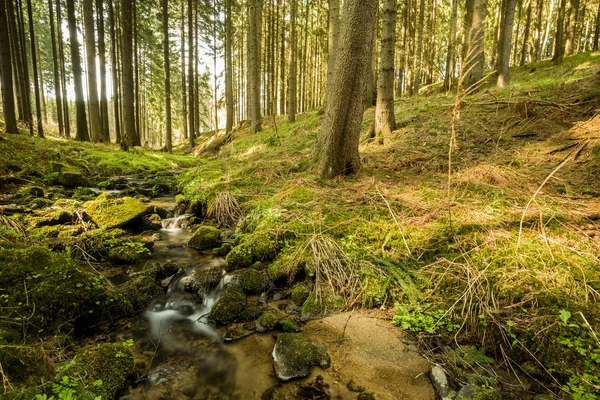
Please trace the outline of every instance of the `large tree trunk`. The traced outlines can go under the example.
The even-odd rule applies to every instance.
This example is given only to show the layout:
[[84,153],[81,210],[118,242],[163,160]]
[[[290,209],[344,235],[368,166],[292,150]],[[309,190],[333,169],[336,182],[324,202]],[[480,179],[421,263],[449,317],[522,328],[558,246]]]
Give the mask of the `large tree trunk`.
[[139,48],[137,16],[137,1],[132,1],[132,19],[133,41],[133,60],[134,82],[135,127],[134,146],[142,146],[142,137],[144,133],[143,129],[141,129],[140,119],[141,117],[140,113],[141,101],[139,85],[140,80],[139,77]]
[[537,0],[536,5],[537,8],[536,25],[535,24],[536,32],[534,50],[534,59],[536,62],[540,61],[542,57],[543,23],[543,10],[544,0]]
[[595,22],[595,28],[594,35],[592,51],[598,51],[599,47],[600,31],[600,3],[599,1],[597,14]]
[[6,15],[9,40],[11,63],[13,67],[13,73],[14,85],[13,92],[16,98],[18,115],[18,120],[24,123],[27,121],[26,92],[27,89],[25,85],[20,42],[20,38],[17,27],[18,23],[17,18],[12,1],[5,1],[6,9]]
[[5,126],[5,132],[14,134],[18,133],[16,120],[15,103],[13,88],[12,62],[11,59],[11,48],[9,38],[8,23],[6,9],[5,0],[0,0],[0,68],[2,95],[2,101]]
[[[532,0],[528,0],[527,12],[526,17],[523,45],[521,51],[520,65],[523,66],[527,63],[527,56],[529,48],[529,40],[531,24],[532,6]],[[516,64],[516,58],[515,61]],[[518,35],[517,38],[518,40]]]
[[325,111],[325,115],[318,138],[316,151],[319,162],[319,171],[322,177],[333,177],[357,172],[360,168],[360,160],[358,149],[360,130],[363,114],[367,68],[371,65],[372,44],[377,8],[377,0],[344,0],[343,18],[334,76]]
[[133,66],[133,53],[132,0],[122,0],[121,11],[122,36],[121,39],[122,73],[124,130],[121,145],[122,149],[126,151],[131,147],[135,145],[137,135],[135,121],[134,87]]
[[503,22],[499,44],[498,53],[498,72],[497,83],[499,87],[503,87],[509,84],[510,80],[510,61],[511,53],[512,37],[515,13],[516,0],[507,0],[504,12]]
[[104,10],[104,0],[96,0],[97,19],[98,39],[99,66],[100,70],[100,109],[102,133],[102,140],[108,144],[110,141],[110,135],[108,117],[107,81],[106,74],[106,56]]
[[466,47],[461,74],[463,75],[463,85],[466,90],[474,90],[483,78],[484,64],[485,23],[487,11],[487,0],[467,0],[467,20],[465,25]]
[[54,10],[52,0],[48,0],[48,6],[50,25],[51,42],[53,61],[54,94],[56,103],[59,134],[61,137],[65,137],[64,126],[62,102],[62,94],[59,70],[59,57],[57,49],[54,15]]
[[560,5],[559,13],[556,27],[556,31],[554,45],[554,52],[553,56],[552,61],[557,64],[561,64],[562,62],[565,50],[564,41],[564,25],[566,5],[566,0],[561,0]]
[[375,121],[375,133],[379,143],[383,144],[384,138],[389,138],[395,127],[394,102],[394,78],[395,44],[397,0],[385,0],[383,4],[383,12],[382,31],[379,79],[376,108]]
[[232,0],[226,0],[225,9],[225,80],[226,102],[226,125],[225,129],[226,133],[230,133],[233,127],[234,111],[233,86],[233,68],[232,64],[233,60],[232,53],[233,42],[232,37],[233,32],[232,25],[232,15],[231,4]]
[[96,63],[96,48],[93,9],[93,0],[84,0],[83,3],[84,28],[85,32],[88,86],[88,98],[89,96],[88,108],[90,116],[90,129],[92,141],[99,142],[103,140],[102,129],[102,124],[100,116],[100,107],[98,93]]
[[580,0],[570,0],[570,4],[568,16],[568,22],[566,35],[565,48],[564,55],[568,56],[573,54],[576,49],[576,45],[575,40],[576,40],[577,22],[577,18],[579,11]]
[[186,71],[185,48],[185,41],[186,43],[185,34],[185,0],[181,0],[181,19],[180,32],[181,54],[181,77],[182,81],[181,85],[182,89],[182,122],[183,128],[184,138],[188,139],[187,110],[187,100]]
[[418,31],[417,47],[417,51],[415,59],[415,66],[414,70],[415,72],[412,95],[417,96],[419,91],[422,71],[423,57],[423,37],[424,15],[425,7],[424,9],[425,2],[424,0],[420,0],[419,14]]
[[116,49],[117,45],[115,29],[115,18],[113,0],[108,0],[109,4],[110,33],[111,39],[111,55],[112,77],[113,100],[115,127],[115,132],[116,142],[120,143],[122,139],[121,136],[120,113],[119,79],[118,66],[119,64]]
[[166,126],[166,151],[170,153],[172,152],[172,126],[171,103],[170,73],[170,58],[169,49],[170,45],[169,40],[168,11],[168,0],[162,0],[163,14],[163,51],[165,75],[165,96]]
[[458,9],[458,0],[452,0],[452,12],[451,16],[449,34],[447,55],[446,62],[446,72],[444,82],[444,89],[448,91],[452,87],[455,74],[456,52],[456,33],[457,29]]
[[288,100],[287,108],[288,122],[295,122],[297,107],[297,0],[291,0],[290,5],[290,58],[288,76],[288,92],[287,96]]
[[58,49],[60,57],[61,86],[63,104],[64,124],[64,130],[66,138],[70,138],[70,126],[69,109],[69,105],[66,88],[66,73],[65,62],[66,60],[64,51],[62,29],[62,17],[61,2],[57,0],[56,3],[57,32],[58,36]]
[[282,115],[286,113],[286,83],[285,75],[286,71],[285,42],[285,17],[286,13],[285,6],[285,1],[282,7],[281,32],[280,58],[279,85],[280,92],[279,97],[279,114]]
[[32,66],[33,70],[34,80],[34,89],[36,108],[37,129],[37,133],[40,138],[44,137],[42,121],[41,97],[38,74],[38,69],[36,49],[36,40],[34,30],[34,24],[33,17],[31,0],[27,0],[28,15],[31,47]]
[[195,115],[194,78],[194,48],[193,9],[193,4],[192,0],[188,0],[188,84],[189,88],[188,93],[189,104],[188,115],[188,134],[190,150],[194,149],[195,143]]
[[19,52],[14,55],[20,59],[21,72],[20,73],[21,81],[22,99],[24,115],[23,121],[28,125],[30,134],[33,135],[33,120],[31,106],[31,87],[29,77],[29,70],[27,54],[27,45],[25,37],[25,26],[24,21],[22,1],[18,0],[16,3],[16,18],[17,27],[16,31],[18,35]]
[[327,69],[327,87],[325,97],[325,105],[327,101],[327,93],[330,92],[330,85],[333,79],[335,64],[336,51],[339,43],[340,25],[340,0],[328,0],[329,9],[328,10],[328,21],[329,25],[328,36],[328,46]]
[[71,57],[75,95],[76,117],[76,134],[75,139],[81,141],[89,141],[90,139],[88,129],[85,106],[85,100],[83,92],[82,76],[81,59],[77,31],[77,24],[75,16],[75,9],[74,0],[67,0],[67,8],[68,20],[70,39]]
[[253,132],[261,131],[261,122],[262,124],[260,93],[261,95],[261,40],[262,18],[262,6],[263,0],[248,0],[248,75],[249,97],[249,110],[251,122],[251,128]]

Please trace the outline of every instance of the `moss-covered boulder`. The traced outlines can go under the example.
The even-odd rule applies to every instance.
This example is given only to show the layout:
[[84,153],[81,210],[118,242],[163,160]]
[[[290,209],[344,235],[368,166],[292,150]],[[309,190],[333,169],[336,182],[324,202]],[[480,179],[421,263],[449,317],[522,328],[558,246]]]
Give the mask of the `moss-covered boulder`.
[[31,317],[22,321],[29,325],[29,332],[35,335],[44,336],[61,330],[68,331],[74,328],[76,332],[81,331],[102,321],[130,314],[132,310],[131,305],[123,296],[105,285],[104,278],[82,271],[76,262],[62,254],[54,253],[44,247],[33,246],[26,248],[10,248],[0,249],[0,306],[4,308],[4,317],[8,320],[26,315]]
[[162,289],[155,280],[148,276],[144,275],[140,275],[118,287],[119,290],[130,303],[135,311],[141,310],[149,305],[152,301],[163,293]]
[[64,166],[60,171],[58,177],[58,183],[66,187],[73,188],[83,186],[87,186],[87,180],[81,172],[75,168],[71,166]]
[[240,288],[236,286],[228,286],[219,300],[212,309],[210,313],[210,319],[216,323],[222,325],[232,322],[244,311],[247,301],[246,296]]
[[283,333],[278,336],[273,352],[273,358],[275,374],[278,379],[282,381],[287,381],[308,376],[310,367],[315,366],[326,368],[330,367],[330,357],[324,349],[313,344],[309,338],[301,333]]
[[44,191],[41,187],[37,186],[28,186],[21,189],[20,194],[25,197],[36,198],[43,198],[44,196]]
[[141,242],[124,242],[123,244],[109,249],[109,259],[112,263],[120,265],[129,265],[138,263],[146,259],[150,258],[151,254],[150,250]]
[[288,319],[284,320],[280,320],[278,324],[279,328],[282,332],[289,333],[295,333],[300,331],[299,327],[291,320]]
[[262,315],[263,311],[261,307],[257,305],[252,305],[247,307],[246,307],[244,311],[238,316],[237,320],[241,322],[246,322],[253,321],[260,317]]
[[222,242],[220,230],[212,226],[204,225],[198,227],[188,242],[188,247],[190,247],[199,250],[207,250],[216,248],[220,246]]
[[42,380],[47,379],[53,374],[51,362],[44,354],[41,350],[26,346],[22,346],[21,337],[20,333],[14,329],[7,327],[0,327],[0,365],[2,365],[3,372],[12,384],[33,384]]
[[119,391],[125,387],[128,378],[134,370],[134,360],[130,343],[125,342],[121,344],[111,343],[103,343],[84,347],[78,351],[73,362],[73,366],[66,371],[69,375],[79,377],[81,383],[84,388],[103,399],[114,399]]
[[344,304],[344,299],[341,297],[328,292],[322,293],[321,298],[318,299],[314,290],[313,290],[303,304],[300,319],[304,321],[314,319],[331,313],[342,308]]
[[59,208],[53,208],[55,209],[43,210],[39,210],[34,214],[28,217],[28,223],[34,227],[38,228],[46,226],[53,226],[57,225],[68,224],[72,222],[74,215],[73,211],[65,209]]
[[256,325],[256,330],[259,332],[265,332],[274,329],[278,322],[278,319],[274,314],[270,313],[263,313],[258,319]]
[[74,191],[73,196],[72,194],[72,199],[84,201],[87,201],[95,199],[97,197],[97,193],[92,190],[92,189],[85,187],[77,187]]
[[251,268],[243,273],[240,277],[239,283],[243,291],[248,294],[259,294],[266,290],[269,286],[269,282],[267,277],[264,273]]
[[292,300],[297,306],[301,307],[305,303],[309,296],[311,291],[307,284],[299,283],[294,286],[292,290],[291,296]]
[[213,249],[213,253],[217,256],[226,257],[231,251],[233,247],[231,243],[225,242],[220,247]]
[[85,203],[84,207],[87,214],[91,219],[99,228],[108,229],[123,227],[139,221],[147,213],[148,207],[139,200],[127,197],[121,198],[116,198],[109,194],[103,192],[96,200]]
[[226,257],[227,265],[229,270],[233,270],[247,267],[251,265],[253,261],[252,254],[250,249],[243,245],[240,245],[235,247],[230,251]]

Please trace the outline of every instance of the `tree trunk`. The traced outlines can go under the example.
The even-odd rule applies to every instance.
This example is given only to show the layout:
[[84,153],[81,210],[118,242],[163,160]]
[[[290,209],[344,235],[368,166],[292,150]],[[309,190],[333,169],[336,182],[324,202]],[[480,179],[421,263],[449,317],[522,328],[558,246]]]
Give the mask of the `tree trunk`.
[[456,53],[456,33],[457,29],[458,9],[458,0],[452,0],[452,12],[451,16],[449,34],[447,55],[446,64],[446,72],[444,82],[444,88],[446,91],[450,90],[452,86],[455,73]]
[[39,70],[39,81],[42,116],[43,123],[47,123],[47,111],[45,93],[44,83],[43,70],[41,63],[41,54],[39,44],[39,40],[35,41],[36,54],[38,62]]
[[385,138],[389,138],[395,127],[394,102],[394,74],[396,21],[397,5],[397,0],[385,0],[383,4],[382,37],[381,42],[380,65],[375,120],[375,133],[379,144],[383,144]]
[[423,36],[424,14],[424,10],[425,0],[420,0],[419,15],[418,29],[417,50],[415,61],[415,74],[412,93],[414,96],[418,96],[420,85],[422,69],[423,53]]
[[33,70],[34,80],[34,89],[36,108],[37,129],[37,133],[38,137],[43,138],[44,136],[42,122],[41,100],[40,95],[41,97],[38,74],[38,69],[36,49],[36,40],[34,30],[34,26],[32,8],[31,0],[27,0],[28,15],[31,47],[32,66]]
[[232,28],[232,15],[231,4],[232,0],[225,0],[225,45],[225,80],[226,102],[226,125],[225,129],[226,133],[231,133],[233,126],[234,109],[233,88],[233,70],[232,61],[233,63],[232,50],[233,45],[232,36],[233,31]]
[[599,47],[600,31],[600,3],[599,1],[597,14],[595,22],[595,28],[594,35],[592,51],[598,51]]
[[564,55],[568,56],[573,54],[576,48],[576,44],[575,42],[576,38],[577,22],[577,18],[579,11],[580,0],[570,0],[570,4],[568,16],[568,22],[566,36]]
[[170,46],[169,39],[168,10],[168,0],[162,0],[163,14],[163,50],[165,77],[165,96],[166,126],[166,151],[171,154],[172,150],[172,127],[171,104],[170,72],[170,57],[169,50]]
[[509,84],[510,80],[510,61],[511,53],[512,37],[516,4],[516,0],[507,0],[503,20],[504,21],[501,32],[501,37],[499,42],[498,55],[498,72],[497,83],[499,87],[503,87]]
[[88,98],[89,96],[88,108],[90,116],[90,129],[92,142],[101,142],[103,138],[102,129],[102,124],[100,116],[100,107],[98,93],[96,63],[95,36],[93,9],[93,0],[83,0],[83,8],[84,24],[86,47],[88,86]]
[[327,101],[327,95],[331,90],[330,85],[333,80],[333,76],[335,65],[336,50],[338,46],[340,29],[340,0],[328,0],[329,9],[328,10],[328,22],[329,26],[328,33],[328,46],[327,69],[327,86],[325,100],[325,105]]
[[182,89],[182,122],[184,138],[186,139],[188,138],[187,111],[187,100],[186,71],[185,48],[185,5],[185,0],[181,0],[181,24],[180,28],[181,62],[181,77],[182,81],[181,85]]
[[109,4],[110,33],[111,39],[111,56],[112,76],[113,100],[116,142],[120,143],[122,139],[121,138],[120,111],[119,84],[118,61],[116,48],[117,44],[115,30],[115,20],[113,0],[108,0]]
[[563,41],[564,37],[564,25],[566,4],[566,0],[561,0],[556,30],[554,45],[554,52],[552,60],[555,64],[561,64],[563,59],[565,48]]
[[195,116],[194,77],[194,48],[193,9],[193,0],[188,0],[188,84],[189,88],[188,93],[189,102],[188,117],[188,134],[190,150],[193,150],[195,143]]
[[5,0],[0,0],[0,68],[2,96],[3,113],[5,125],[5,132],[16,134],[18,133],[16,120],[15,103],[13,88],[12,62],[11,59],[11,48],[9,38],[8,23],[6,9]]
[[98,41],[99,64],[100,72],[100,113],[101,117],[102,139],[105,143],[110,143],[110,135],[108,117],[107,83],[106,72],[106,56],[104,10],[104,0],[96,0],[97,19]]
[[133,41],[133,60],[134,82],[134,93],[135,115],[134,146],[141,146],[142,142],[141,140],[144,132],[141,128],[140,121],[140,108],[141,102],[139,86],[139,48],[137,16],[137,1],[132,1],[132,19]]
[[65,63],[66,59],[64,51],[62,29],[62,17],[61,2],[57,0],[56,3],[57,32],[58,36],[58,51],[60,55],[61,90],[62,92],[64,123],[64,130],[66,138],[70,138],[70,126],[69,109],[69,105],[66,88],[66,72]]
[[290,59],[288,71],[288,92],[287,96],[288,100],[287,108],[288,122],[292,123],[295,122],[297,107],[297,0],[291,0],[290,5],[290,44],[289,48],[290,55]]
[[18,24],[17,17],[13,5],[12,0],[7,1],[5,0],[6,10],[5,8],[8,27],[9,45],[12,51],[8,54],[11,56],[11,62],[13,69],[12,74],[13,72],[14,85],[13,92],[17,102],[18,120],[24,123],[27,121],[27,110],[25,102],[26,100],[26,88],[24,80],[22,62],[20,39],[17,28]]
[[546,21],[546,27],[542,43],[542,56],[545,56],[547,52],[546,47],[550,35],[551,25],[552,27],[554,9],[555,1],[553,0],[550,3],[550,8]]
[[360,159],[358,151],[359,138],[364,106],[365,87],[367,75],[367,69],[371,64],[373,32],[376,21],[377,0],[344,0],[343,18],[334,76],[325,111],[325,115],[318,138],[316,151],[319,162],[319,171],[322,177],[333,177],[357,172],[360,168]]
[[285,1],[282,7],[281,32],[280,59],[280,66],[279,79],[280,83],[279,106],[279,114],[282,115],[286,113],[286,90],[285,69],[286,65],[285,48],[285,17],[286,13],[285,8]]
[[[527,12],[526,17],[523,45],[521,51],[520,65],[523,66],[526,64],[527,60],[528,49],[529,49],[528,45],[530,33],[531,24],[532,6],[532,0],[528,0]],[[518,40],[518,35],[517,38]],[[516,63],[516,58],[515,61]]]
[[133,0],[122,0],[121,11],[121,23],[122,27],[121,46],[122,65],[123,105],[124,129],[121,144],[121,148],[126,151],[135,145],[137,135],[135,121],[134,86],[133,65],[133,29],[132,24],[133,20],[132,13],[132,4]]
[[367,72],[365,105],[367,107],[371,107],[376,104],[377,80],[377,57],[378,55],[376,50],[377,48],[378,24],[378,17],[376,16],[374,28],[372,48],[373,48],[370,67],[367,67]]
[[537,5],[536,29],[536,33],[534,49],[534,60],[537,62],[541,60],[542,56],[542,39],[543,30],[542,32],[543,22],[543,10],[544,0],[537,0],[536,7]]
[[17,58],[21,57],[21,64],[22,90],[22,98],[24,114],[24,122],[28,125],[30,134],[33,135],[33,120],[31,106],[31,87],[29,77],[29,69],[27,55],[27,46],[25,36],[25,25],[24,21],[22,1],[18,0],[16,3],[16,9],[18,32],[19,37],[18,39],[19,43],[19,53],[15,55]]
[[466,4],[472,8],[467,11],[468,19],[465,25],[466,47],[466,51],[463,62],[462,71],[464,88],[468,90],[475,90],[483,78],[484,62],[485,24],[487,9],[487,0],[471,0]]
[[48,0],[48,5],[50,28],[53,63],[53,72],[54,90],[57,113],[57,119],[59,130],[59,136],[65,137],[64,128],[61,85],[60,80],[58,60],[59,59],[56,42],[56,37],[54,17],[54,10],[52,0]]

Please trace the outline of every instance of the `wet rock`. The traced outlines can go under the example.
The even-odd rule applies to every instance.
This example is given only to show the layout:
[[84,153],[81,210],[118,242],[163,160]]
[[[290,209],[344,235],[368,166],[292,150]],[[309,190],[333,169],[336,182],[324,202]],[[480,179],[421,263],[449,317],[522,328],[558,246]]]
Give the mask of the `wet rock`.
[[375,400],[375,396],[373,394],[369,393],[362,393],[358,395],[357,400]]
[[232,249],[232,245],[233,244],[225,242],[227,243],[223,243],[220,247],[213,249],[213,253],[217,256],[219,256],[223,257],[227,256]]
[[289,320],[283,320],[279,322],[279,328],[282,332],[289,333],[296,333],[300,331],[298,327],[293,321]]
[[282,381],[287,381],[308,376],[310,367],[316,365],[327,369],[330,365],[330,357],[324,349],[313,344],[309,338],[301,333],[283,333],[278,336],[273,352],[273,357],[275,373],[276,377]]
[[246,322],[255,320],[260,317],[263,312],[262,308],[259,306],[249,306],[239,315],[238,320],[242,322]]
[[72,222],[74,215],[73,211],[57,208],[59,209],[51,209],[40,211],[36,211],[36,213],[28,218],[29,223],[35,227],[38,228],[46,226],[53,226],[57,225],[68,224]]
[[258,294],[262,292],[268,288],[269,282],[267,276],[263,273],[259,271],[252,269],[248,269],[241,275],[240,280],[240,284],[242,289],[245,293],[250,294]]
[[119,246],[109,249],[109,260],[113,263],[119,265],[129,265],[138,263],[151,256],[151,252],[145,247],[143,243],[137,242],[129,242],[129,244]]
[[259,332],[265,332],[274,329],[277,324],[278,320],[278,319],[274,314],[270,313],[265,313],[258,318],[256,325],[256,330]]
[[99,196],[96,200],[85,203],[84,206],[86,212],[91,219],[99,228],[110,229],[126,226],[138,221],[147,213],[147,206],[138,200],[128,197],[120,198],[116,198],[109,194],[105,193]]
[[485,400],[501,400],[501,396],[495,389],[488,387],[479,387],[475,385],[469,384],[462,387],[456,396],[455,400],[466,400],[470,399]]
[[180,284],[184,289],[186,291],[192,293],[198,293],[199,296],[203,297],[209,290],[218,286],[222,278],[222,270],[217,267],[212,267],[207,269],[199,269],[194,271],[189,275],[181,279]]
[[358,393],[366,391],[364,387],[357,384],[352,380],[347,384],[348,391],[349,390],[353,392],[358,392]]
[[239,316],[245,308],[247,299],[241,289],[235,286],[228,286],[219,300],[212,309],[210,313],[210,319],[216,323],[222,325],[232,322]]
[[301,313],[302,309],[302,308],[293,303],[288,305],[287,305],[285,309],[286,313],[290,315],[296,315]]
[[260,294],[259,303],[263,309],[269,308],[268,307],[268,293],[264,292]]
[[309,287],[306,285],[302,283],[298,284],[296,284],[292,290],[291,296],[292,300],[296,305],[300,307],[305,303],[309,296],[311,291]]
[[65,166],[67,167],[63,167],[59,173],[58,180],[59,184],[66,187],[73,188],[83,186],[87,186],[87,181],[83,174],[79,171],[73,167]]
[[251,250],[243,246],[236,246],[227,254],[226,259],[229,270],[233,270],[242,268],[246,268],[252,264],[252,255]]
[[431,380],[437,392],[442,399],[448,399],[449,392],[450,390],[446,374],[442,368],[438,365],[434,365],[431,370]]
[[188,243],[188,247],[193,248],[199,250],[207,250],[216,248],[220,246],[222,242],[221,238],[221,234],[220,230],[214,227],[206,225],[202,225],[194,232],[193,236],[189,239]]
[[41,187],[35,186],[30,186],[23,188],[20,192],[21,195],[26,197],[37,198],[43,198],[44,196],[44,191]]
[[141,275],[136,277],[124,284],[118,287],[118,289],[132,305],[135,310],[140,310],[146,307],[157,297],[163,292],[162,288],[157,284],[155,280],[148,276]]

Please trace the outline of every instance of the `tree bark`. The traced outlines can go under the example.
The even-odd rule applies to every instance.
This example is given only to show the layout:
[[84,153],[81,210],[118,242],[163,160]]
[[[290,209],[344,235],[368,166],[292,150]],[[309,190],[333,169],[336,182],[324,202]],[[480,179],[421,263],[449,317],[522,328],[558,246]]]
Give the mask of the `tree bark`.
[[505,12],[503,20],[504,21],[501,32],[501,37],[499,42],[498,55],[498,72],[497,83],[499,87],[504,87],[510,83],[510,61],[513,29],[516,4],[516,0],[507,0],[504,12]]
[[13,88],[13,83],[11,49],[9,37],[8,24],[6,9],[5,0],[0,0],[0,68],[2,95],[3,114],[5,125],[5,133],[18,134],[15,109],[15,102]]
[[328,34],[328,46],[327,69],[327,86],[325,100],[325,105],[327,101],[327,93],[331,91],[330,85],[333,80],[333,76],[335,65],[335,61],[337,46],[338,48],[340,29],[340,0],[328,0],[329,7],[328,14],[328,21],[329,25]]
[[248,76],[250,100],[249,104],[249,108],[251,123],[251,128],[253,132],[258,132],[262,130],[261,99],[261,42],[262,14],[263,0],[248,0]]
[[576,48],[576,44],[575,42],[576,38],[577,24],[577,18],[579,11],[580,0],[570,0],[570,4],[568,16],[568,25],[566,35],[564,55],[568,56],[573,54]]
[[446,62],[446,72],[444,82],[444,88],[446,91],[450,90],[453,84],[453,80],[455,75],[456,51],[456,33],[457,29],[458,9],[458,0],[452,0],[452,12],[450,21],[449,34],[447,55]]
[[135,121],[134,88],[133,63],[133,53],[132,0],[122,0],[121,11],[122,12],[121,19],[122,28],[121,45],[122,67],[123,101],[124,130],[121,144],[121,148],[126,151],[135,145],[137,135]]
[[483,78],[484,62],[485,24],[487,9],[487,0],[468,0],[467,5],[471,7],[467,12],[467,23],[465,24],[466,48],[461,74],[464,76],[463,81],[464,88],[468,90],[474,90]]
[[170,72],[170,58],[169,49],[170,45],[169,40],[168,9],[168,0],[162,0],[163,16],[163,50],[165,77],[165,97],[166,129],[166,141],[165,146],[168,153],[172,153],[172,126],[171,103]]
[[97,19],[98,41],[99,68],[100,70],[100,109],[102,133],[102,140],[108,144],[110,141],[110,135],[108,117],[107,81],[106,74],[106,55],[105,32],[104,9],[104,0],[96,0]]
[[564,56],[565,50],[564,41],[564,28],[566,4],[566,0],[561,0],[556,30],[554,45],[554,52],[552,60],[555,64],[561,64]]
[[285,77],[286,69],[285,44],[285,17],[286,13],[285,6],[285,0],[282,6],[281,33],[280,58],[279,84],[280,86],[279,103],[279,114],[282,115],[286,113],[286,81]]
[[422,69],[423,53],[423,36],[424,14],[424,10],[425,0],[420,0],[419,15],[418,31],[417,48],[417,52],[415,60],[415,74],[412,93],[414,96],[418,96],[420,85]]
[[57,32],[58,36],[58,49],[60,56],[61,89],[62,93],[63,104],[64,124],[64,130],[66,138],[70,138],[70,126],[69,109],[69,105],[66,88],[66,72],[65,63],[66,59],[64,51],[62,29],[62,17],[61,2],[57,0],[56,3]]
[[[531,24],[532,6],[532,0],[528,0],[528,2],[526,18],[524,34],[523,45],[521,50],[520,65],[523,66],[527,63],[527,56],[529,48],[528,45],[530,33]],[[518,35],[517,38],[518,40]],[[516,58],[515,61],[516,63]]]
[[188,134],[187,103],[186,68],[185,51],[185,41],[186,43],[185,34],[185,0],[181,0],[181,22],[180,31],[181,53],[181,77],[182,81],[181,85],[182,89],[182,121],[184,137],[186,139],[188,138]]
[[230,133],[233,127],[234,111],[233,86],[233,68],[232,64],[233,60],[232,53],[233,42],[232,37],[233,32],[232,25],[232,0],[226,0],[225,8],[225,62],[226,66],[225,73],[226,108],[226,125],[225,129],[226,133]]
[[31,47],[32,66],[33,70],[34,80],[34,89],[36,108],[37,129],[37,133],[38,137],[42,138],[44,137],[42,121],[41,97],[38,74],[38,69],[36,49],[36,41],[34,29],[34,24],[33,17],[31,0],[27,0],[28,15]]
[[25,36],[25,25],[24,21],[22,1],[18,0],[16,3],[16,19],[18,30],[19,52],[15,56],[20,59],[22,84],[22,98],[24,114],[24,122],[28,125],[30,134],[33,135],[33,120],[31,106],[31,87],[29,77],[29,69],[27,55],[27,46]]
[[377,0],[344,0],[343,18],[334,76],[325,111],[325,115],[318,138],[316,151],[319,162],[319,171],[321,176],[330,178],[341,175],[345,175],[359,171],[360,167],[360,160],[358,148],[364,105],[365,87],[367,75],[367,69],[370,65],[373,48],[372,44],[377,8]]
[[195,113],[194,80],[194,48],[193,9],[193,0],[188,0],[188,84],[189,88],[188,95],[189,100],[188,119],[188,134],[190,150],[194,149],[195,143]]
[[596,17],[593,44],[592,50],[594,51],[598,51],[599,47],[600,31],[600,3],[599,1],[597,15]]
[[122,139],[121,136],[120,111],[119,80],[119,66],[116,49],[117,45],[115,29],[115,18],[113,0],[108,0],[109,4],[110,33],[111,39],[111,55],[112,77],[113,100],[115,127],[115,132],[116,142],[120,143]]
[[5,1],[6,9],[6,15],[8,26],[9,45],[12,51],[9,53],[12,61],[14,85],[13,92],[16,98],[18,115],[18,120],[24,123],[28,123],[28,111],[26,103],[26,94],[27,88],[25,84],[24,70],[22,64],[22,56],[20,42],[20,36],[18,32],[18,22],[13,5],[12,0]]
[[101,142],[103,138],[102,129],[102,124],[100,116],[100,105],[98,95],[97,75],[96,66],[96,48],[93,9],[93,0],[83,0],[83,8],[84,24],[86,47],[88,94],[89,99],[88,106],[90,117],[90,129],[92,142]]
[[48,0],[48,6],[50,25],[51,42],[53,61],[53,72],[54,90],[57,112],[57,119],[60,137],[65,137],[63,116],[62,99],[62,94],[58,62],[59,58],[56,42],[56,35],[54,17],[54,9],[52,0]]
[[537,62],[541,60],[542,54],[542,39],[543,29],[542,31],[543,23],[543,10],[544,0],[537,0],[536,7],[537,7],[536,26],[536,33],[534,49],[534,60]]
[[385,0],[383,5],[382,37],[381,42],[380,65],[375,118],[375,133],[379,144],[383,144],[385,138],[389,138],[395,127],[394,100],[394,78],[395,44],[397,0]]
[[295,122],[297,107],[297,0],[291,0],[290,5],[290,44],[289,48],[290,55],[290,59],[288,71],[288,92],[287,96],[288,100],[287,108],[288,122],[291,123]]

